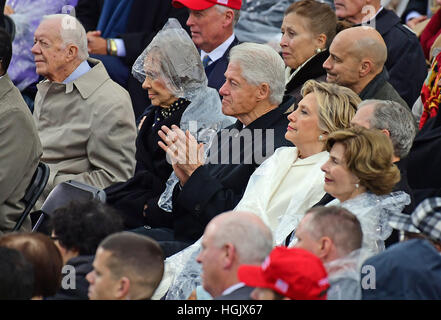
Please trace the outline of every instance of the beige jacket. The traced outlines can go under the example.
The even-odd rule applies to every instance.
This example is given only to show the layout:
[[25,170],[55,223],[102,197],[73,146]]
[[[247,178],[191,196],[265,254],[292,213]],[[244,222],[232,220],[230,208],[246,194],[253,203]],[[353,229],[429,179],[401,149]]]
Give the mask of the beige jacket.
[[[14,227],[24,209],[24,205],[21,201],[36,169],[42,153],[42,148],[34,122],[30,111],[23,99],[19,91],[12,83],[8,75],[4,75],[0,80],[0,235],[7,231],[11,231]],[[23,225],[22,231],[30,231],[30,219],[28,218]]]
[[124,181],[133,176],[135,165],[135,141],[137,132],[135,124],[135,118],[129,94],[126,90],[111,80],[104,66],[100,61],[93,59],[87,59],[92,69],[77,79],[66,84],[52,82],[46,79],[37,85],[38,90],[35,101],[34,117],[43,147],[43,155],[42,160],[49,165],[51,171],[47,186],[37,205],[37,209],[55,185],[68,180],[74,180],[98,187],[104,188],[115,182]]

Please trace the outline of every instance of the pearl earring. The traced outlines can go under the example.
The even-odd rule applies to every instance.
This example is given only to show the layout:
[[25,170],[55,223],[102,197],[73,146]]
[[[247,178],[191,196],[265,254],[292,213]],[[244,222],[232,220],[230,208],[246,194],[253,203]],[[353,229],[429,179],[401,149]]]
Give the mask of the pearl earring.
[[323,135],[319,135],[318,139],[319,141],[323,141]]
[[359,188],[359,184],[357,182],[355,185],[356,190],[357,189]]
[[321,51],[322,53],[322,49],[321,48],[317,48],[315,51],[316,54],[320,53]]

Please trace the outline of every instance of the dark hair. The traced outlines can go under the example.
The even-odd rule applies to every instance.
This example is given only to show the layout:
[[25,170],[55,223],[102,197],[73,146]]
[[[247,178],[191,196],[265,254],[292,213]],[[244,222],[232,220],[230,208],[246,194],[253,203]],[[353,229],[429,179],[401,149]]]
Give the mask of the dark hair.
[[32,265],[18,250],[4,247],[0,247],[0,300],[28,300],[32,298],[34,285],[34,274]]
[[123,224],[122,219],[116,210],[106,205],[94,200],[83,202],[74,201],[65,207],[60,208],[55,210],[51,218],[50,223],[51,229],[57,238],[61,246],[69,250],[71,249],[78,250],[80,255],[94,255],[100,242],[110,234],[123,230]]
[[1,69],[2,67],[4,73],[6,73],[8,69],[11,60],[12,54],[12,44],[10,36],[6,31],[4,28],[0,28],[0,53]]
[[324,207],[318,206],[310,209],[307,213],[311,215],[312,217],[308,224],[307,228],[316,239],[323,237],[329,237],[335,245],[341,257],[346,255],[355,250],[361,248],[363,235],[360,223],[356,216],[345,208],[337,206]]
[[45,297],[54,295],[60,287],[62,274],[61,273],[63,263],[61,255],[57,247],[49,237],[40,233],[9,233],[0,237],[0,246],[16,249],[21,252],[28,261],[33,265],[34,273],[34,285],[33,296],[41,296]]
[[120,232],[109,236],[100,243],[99,247],[112,253],[107,261],[107,266],[114,277],[119,278],[125,276],[130,278],[135,287],[137,285],[143,288],[143,292],[146,294],[145,299],[150,299],[162,279],[164,268],[164,255],[162,249],[156,241],[148,237],[129,232]]
[[304,26],[309,28],[314,34],[325,34],[327,39],[326,40],[326,47],[329,47],[332,41],[335,36],[337,29],[337,18],[335,13],[332,9],[328,4],[313,0],[302,0],[293,3],[287,8],[284,15],[287,15],[293,13],[306,18],[309,20],[309,26]]

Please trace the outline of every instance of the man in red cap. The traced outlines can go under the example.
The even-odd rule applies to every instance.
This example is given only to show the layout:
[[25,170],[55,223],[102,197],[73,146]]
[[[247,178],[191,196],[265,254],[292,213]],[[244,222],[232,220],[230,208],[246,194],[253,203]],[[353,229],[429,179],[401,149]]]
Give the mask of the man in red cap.
[[249,286],[256,287],[250,295],[255,300],[278,300],[282,299],[301,300],[326,300],[329,284],[326,271],[320,259],[311,253],[303,249],[296,248],[276,247],[271,252],[261,266],[247,265],[243,265],[239,267],[238,274],[239,280]]
[[200,49],[201,59],[203,63],[208,80],[208,86],[219,90],[225,81],[224,74],[228,65],[228,55],[231,48],[239,42],[234,33],[234,25],[238,22],[242,0],[173,0],[172,4],[177,8],[185,7],[189,9],[189,17],[186,24],[190,27],[191,35],[193,41],[198,49]]

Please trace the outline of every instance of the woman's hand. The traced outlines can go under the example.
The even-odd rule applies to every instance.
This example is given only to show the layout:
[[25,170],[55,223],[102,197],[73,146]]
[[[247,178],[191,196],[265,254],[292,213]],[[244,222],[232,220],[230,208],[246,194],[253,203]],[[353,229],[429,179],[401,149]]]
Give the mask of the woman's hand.
[[196,139],[192,136],[188,130],[184,133],[180,128],[175,125],[173,125],[171,129],[166,126],[162,126],[158,134],[163,141],[159,141],[158,144],[169,156],[172,162],[173,169],[180,182],[181,186],[183,186],[196,169],[204,164],[204,147],[202,143],[198,143]]

